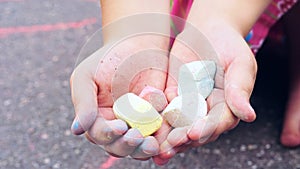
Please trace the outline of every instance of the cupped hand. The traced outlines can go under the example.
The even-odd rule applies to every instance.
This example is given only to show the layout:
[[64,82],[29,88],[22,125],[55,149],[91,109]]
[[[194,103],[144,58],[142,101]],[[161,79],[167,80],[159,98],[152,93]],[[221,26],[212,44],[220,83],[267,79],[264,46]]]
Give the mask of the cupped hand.
[[224,22],[216,20],[212,23],[209,23],[200,27],[196,28],[188,24],[182,33],[178,35],[171,50],[169,64],[167,86],[165,92],[168,99],[170,101],[177,96],[177,77],[179,68],[182,64],[197,60],[214,60],[217,65],[217,72],[215,78],[215,86],[211,94],[207,99],[208,113],[204,118],[200,118],[190,126],[175,128],[169,133],[166,140],[160,145],[160,154],[153,158],[156,164],[164,164],[178,152],[181,152],[191,147],[197,147],[215,140],[223,133],[235,127],[238,123],[240,119],[247,122],[253,121],[256,116],[254,111],[249,102],[249,99],[253,89],[257,70],[256,62],[253,54],[241,34],[235,30],[232,26]]
[[113,44],[107,44],[83,61],[74,71],[71,77],[71,87],[72,99],[75,109],[75,118],[71,128],[72,132],[77,135],[85,133],[87,139],[96,144],[101,146],[109,153],[115,156],[120,157],[130,156],[136,159],[147,159],[159,152],[159,143],[157,139],[152,136],[143,137],[137,129],[130,129],[125,122],[116,118],[113,112],[112,108],[114,100],[126,93],[130,92],[139,94],[144,87],[148,85],[159,89],[164,90],[166,82],[168,59],[168,45],[169,38],[155,35],[141,35],[129,37]]

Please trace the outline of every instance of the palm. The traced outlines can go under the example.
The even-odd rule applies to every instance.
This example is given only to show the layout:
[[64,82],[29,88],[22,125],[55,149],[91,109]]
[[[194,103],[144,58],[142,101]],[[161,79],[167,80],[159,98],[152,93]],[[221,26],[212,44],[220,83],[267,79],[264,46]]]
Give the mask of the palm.
[[[239,120],[236,116],[243,119],[247,121],[252,121],[255,117],[249,108],[249,103],[246,97],[251,93],[255,79],[256,65],[254,57],[245,41],[237,32],[230,28],[223,26],[218,28],[201,29],[202,33],[196,33],[188,29],[178,36],[171,50],[171,56],[169,64],[169,74],[174,75],[178,74],[179,66],[183,63],[187,63],[196,60],[214,60],[217,64],[218,69],[215,79],[215,87],[211,95],[207,98],[208,108],[208,114],[205,118],[197,120],[191,127],[175,128],[169,133],[167,141],[169,145],[168,149],[161,150],[164,154],[153,158],[158,163],[172,157],[176,152],[184,150],[189,147],[194,146],[199,146],[215,140],[221,134],[225,131],[230,130],[238,124]],[[169,100],[173,99],[177,90],[176,78],[169,76],[168,79],[166,93]],[[179,134],[182,139],[177,139]],[[246,114],[238,114],[243,111]],[[244,92],[248,92],[243,96]]]
[[[167,66],[168,62],[167,57],[167,52],[165,52],[163,47],[152,42],[148,43],[148,39],[144,40],[144,37],[132,37],[112,46],[106,45],[80,64],[76,69],[72,79],[73,97],[78,96],[82,97],[85,93],[77,94],[73,92],[80,92],[75,88],[89,81],[89,86],[84,86],[90,88],[93,93],[86,97],[92,100],[96,98],[95,105],[85,102],[85,107],[96,107],[97,116],[94,123],[90,124],[92,127],[83,127],[89,129],[86,135],[89,140],[99,145],[102,145],[106,151],[117,156],[124,156],[131,155],[135,158],[147,158],[157,153],[158,149],[158,141],[152,137],[142,138],[141,134],[135,130],[131,129],[128,130],[126,123],[120,120],[116,120],[112,108],[115,99],[124,94],[130,92],[139,94],[144,87],[149,85],[162,90],[165,88]],[[82,114],[79,118],[80,124],[85,124],[92,123],[88,119],[92,119],[93,113]],[[156,149],[149,149],[145,144],[151,144],[157,147]],[[148,150],[149,155],[138,151],[141,150]],[[88,91],[87,88],[80,87],[83,91]],[[75,104],[80,101],[73,99]],[[137,149],[138,145],[142,148]]]

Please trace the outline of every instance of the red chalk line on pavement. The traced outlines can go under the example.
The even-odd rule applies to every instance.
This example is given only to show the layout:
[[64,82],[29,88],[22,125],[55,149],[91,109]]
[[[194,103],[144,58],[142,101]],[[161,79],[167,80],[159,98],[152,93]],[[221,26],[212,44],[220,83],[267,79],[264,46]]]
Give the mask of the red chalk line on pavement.
[[108,169],[113,166],[116,161],[120,159],[112,156],[110,156],[100,167],[100,169]]
[[23,2],[25,0],[0,0],[0,4],[2,2]]
[[59,30],[76,29],[84,27],[90,25],[94,24],[97,22],[97,18],[90,18],[75,22],[64,22],[52,24],[37,25],[27,26],[10,27],[2,28],[0,26],[0,37],[5,37],[12,34],[24,33],[24,34],[28,33],[45,32],[55,31]]

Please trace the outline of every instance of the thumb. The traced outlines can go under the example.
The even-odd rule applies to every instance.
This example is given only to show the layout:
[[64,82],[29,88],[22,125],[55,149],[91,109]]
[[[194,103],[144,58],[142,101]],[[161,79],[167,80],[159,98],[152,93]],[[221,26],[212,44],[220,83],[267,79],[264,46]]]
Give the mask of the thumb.
[[236,116],[242,120],[247,122],[251,122],[255,120],[256,116],[255,112],[250,104],[249,100],[254,87],[256,77],[257,69],[257,65],[254,56],[250,50],[243,52],[247,55],[236,57],[229,63],[227,70],[225,70],[225,99],[228,105],[232,111]]
[[87,70],[89,69],[81,69],[81,65],[74,70],[70,80],[71,84],[71,91],[72,99],[75,111],[75,118],[72,124],[71,129],[72,133],[78,135],[82,134],[90,128],[96,120],[98,108],[97,99],[97,85],[96,85],[93,77],[93,73],[88,73]]
[[174,79],[170,76],[168,76],[167,85],[165,90],[165,94],[168,101],[169,102],[171,102],[178,94],[177,89],[178,91],[178,88],[176,80]]

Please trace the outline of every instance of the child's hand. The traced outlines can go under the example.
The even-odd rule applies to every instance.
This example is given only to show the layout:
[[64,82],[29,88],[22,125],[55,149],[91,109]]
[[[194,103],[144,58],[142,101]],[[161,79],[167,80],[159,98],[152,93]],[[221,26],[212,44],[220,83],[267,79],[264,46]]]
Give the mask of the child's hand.
[[146,159],[158,153],[159,149],[159,144],[156,138],[149,136],[144,138],[137,129],[128,129],[127,125],[124,121],[116,119],[112,110],[114,99],[128,92],[139,94],[146,85],[149,85],[159,89],[164,90],[166,81],[166,76],[168,61],[168,43],[169,39],[166,37],[160,37],[153,35],[142,35],[129,38],[117,44],[111,45],[107,44],[89,57],[78,66],[74,71],[71,78],[72,99],[74,104],[76,115],[75,119],[72,125],[72,132],[77,135],[85,133],[87,138],[94,143],[102,146],[109,153],[115,156],[121,157],[130,156],[137,159]]
[[[240,119],[251,123],[255,118],[255,113],[250,104],[249,99],[254,86],[257,68],[255,59],[250,49],[244,39],[233,27],[224,22],[218,20],[214,20],[215,22],[204,25],[196,29],[187,24],[183,32],[177,37],[171,51],[171,55],[169,63],[169,74],[167,82],[167,87],[165,92],[167,96],[168,100],[172,100],[177,94],[177,83],[174,77],[178,74],[179,66],[182,64],[197,60],[212,60],[216,61],[218,67],[217,74],[215,78],[215,87],[212,93],[207,100],[209,113],[205,118],[197,120],[192,126],[173,129],[169,134],[166,141],[161,145],[161,154],[154,157],[154,161],[158,164],[164,164],[177,153],[193,146],[199,146],[216,140],[220,134],[233,128],[237,125]],[[211,47],[208,43],[212,45]]]

